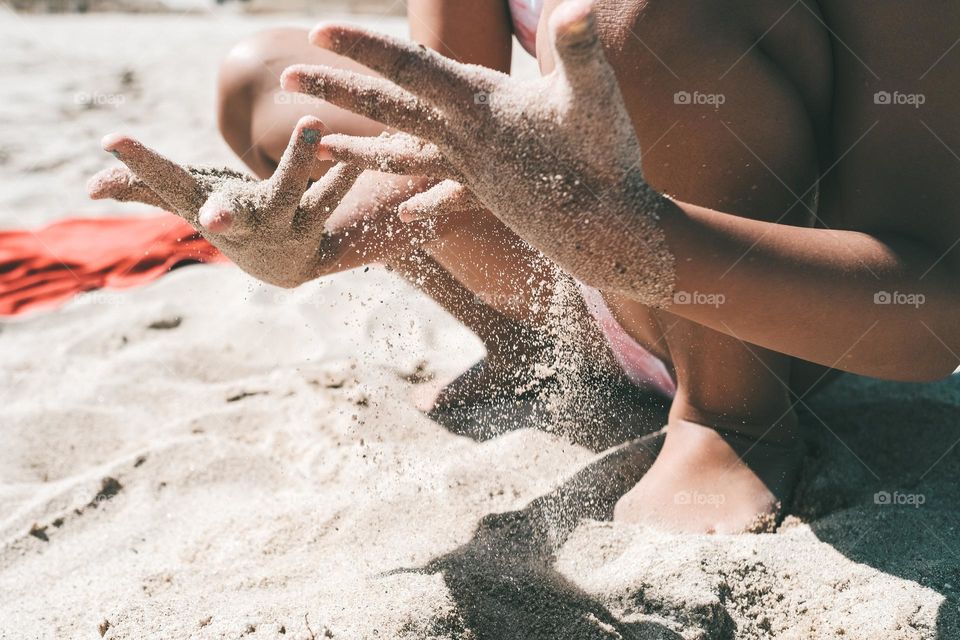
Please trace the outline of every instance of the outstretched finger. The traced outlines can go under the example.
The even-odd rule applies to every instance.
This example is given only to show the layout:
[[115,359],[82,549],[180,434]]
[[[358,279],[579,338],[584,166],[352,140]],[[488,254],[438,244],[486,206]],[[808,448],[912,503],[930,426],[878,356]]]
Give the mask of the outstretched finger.
[[483,205],[470,190],[460,183],[452,180],[444,180],[426,191],[415,195],[400,205],[398,212],[401,220],[406,223],[427,218],[458,213],[476,213],[486,209]]
[[487,69],[460,64],[412,41],[399,39],[344,23],[325,23],[317,26],[310,32],[309,39],[311,43],[352,59],[375,71],[418,96],[438,106],[446,106],[456,103],[461,103],[479,92],[489,92],[500,73]]
[[443,130],[443,119],[439,112],[410,93],[383,79],[322,65],[293,65],[285,69],[281,77],[281,85],[285,90],[313,95],[340,107],[375,120],[380,123],[426,137]]
[[138,202],[165,209],[169,211],[173,208],[161,198],[131,171],[126,167],[112,167],[101,171],[91,177],[87,184],[87,189],[89,197],[94,200],[111,199],[122,202]]
[[196,219],[196,213],[203,201],[203,197],[198,182],[187,170],[130,137],[111,133],[102,140],[103,149],[112,153],[125,164],[160,197],[170,205],[174,212],[193,223]]
[[564,75],[574,90],[591,91],[608,86],[611,81],[616,82],[612,70],[606,60],[596,27],[591,0],[568,0],[557,8],[550,17],[550,31],[554,47]]
[[364,170],[360,166],[344,163],[338,163],[326,173],[306,191],[301,201],[301,205],[293,222],[294,226],[301,227],[307,227],[323,224],[333,212]]
[[377,137],[365,137],[336,134],[323,137],[319,150],[320,157],[356,164],[370,170],[392,173],[426,176],[442,178],[458,178],[459,174],[447,161],[439,147],[420,138],[403,133],[391,134],[384,133]]
[[305,116],[299,120],[292,133],[290,141],[279,162],[276,170],[266,184],[268,191],[266,211],[273,215],[286,216],[288,221],[292,220],[295,210],[308,186],[311,174],[317,163],[317,148],[325,129],[321,119],[311,116]]

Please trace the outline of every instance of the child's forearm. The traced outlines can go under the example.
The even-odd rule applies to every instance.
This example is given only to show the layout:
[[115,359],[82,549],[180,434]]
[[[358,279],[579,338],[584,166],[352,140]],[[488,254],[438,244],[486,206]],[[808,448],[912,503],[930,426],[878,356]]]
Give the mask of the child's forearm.
[[[667,200],[660,208],[660,223],[675,261],[674,297],[668,311],[745,341],[830,367],[865,375],[903,380],[931,380],[949,375],[960,363],[960,288],[957,275],[940,250],[894,235],[883,239],[861,232],[795,227],[753,220]],[[624,230],[612,227],[604,231],[622,238]],[[646,249],[638,243],[634,248],[638,255]]]
[[397,217],[396,208],[406,199],[423,189],[426,179],[367,172],[361,176],[327,221],[324,235],[316,251],[315,260],[308,280],[377,263],[388,262],[422,248],[446,232],[447,225],[445,221],[426,220],[418,224],[405,224]]

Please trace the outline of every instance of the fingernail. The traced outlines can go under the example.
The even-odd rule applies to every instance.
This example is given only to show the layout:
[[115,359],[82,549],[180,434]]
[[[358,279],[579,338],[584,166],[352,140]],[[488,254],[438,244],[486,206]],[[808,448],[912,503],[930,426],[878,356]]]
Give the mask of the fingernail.
[[307,128],[302,130],[301,137],[302,135],[302,140],[308,144],[315,144],[319,140],[321,136],[321,132],[315,129],[311,129]]
[[300,92],[300,82],[295,72],[284,71],[281,77],[281,88],[287,91],[294,92]]
[[310,32],[308,36],[308,42],[313,45],[323,48],[330,48],[336,44],[336,43],[329,35],[327,31],[328,24],[322,23],[315,26]]
[[576,38],[587,33],[592,25],[593,17],[590,2],[581,2],[579,3],[570,3],[564,8],[565,13],[560,18],[563,24],[560,31],[565,37]]
[[317,148],[315,156],[318,160],[334,160],[334,155],[330,152],[329,147],[321,146]]
[[563,35],[569,38],[576,38],[585,35],[588,31],[591,25],[590,13],[566,24],[564,29]]
[[233,224],[234,216],[233,212],[225,210],[215,206],[209,206],[205,205],[199,212],[198,221],[203,227],[209,231],[216,233],[223,233],[229,231]]
[[119,158],[118,151],[118,147],[126,140],[126,136],[118,133],[111,133],[104,136],[101,140],[101,148]]
[[121,157],[119,150],[114,149],[109,151],[115,158],[120,159]]

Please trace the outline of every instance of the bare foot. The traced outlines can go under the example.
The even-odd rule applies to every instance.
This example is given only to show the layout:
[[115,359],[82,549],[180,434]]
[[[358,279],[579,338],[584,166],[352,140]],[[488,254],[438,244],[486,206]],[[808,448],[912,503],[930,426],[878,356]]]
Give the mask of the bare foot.
[[653,465],[636,486],[621,498],[615,507],[614,520],[646,524],[661,530],[696,533],[731,533],[770,531],[776,524],[781,504],[787,500],[796,481],[802,457],[802,447],[756,440],[740,435],[721,434],[714,429],[686,421],[676,421],[668,426],[664,446]]

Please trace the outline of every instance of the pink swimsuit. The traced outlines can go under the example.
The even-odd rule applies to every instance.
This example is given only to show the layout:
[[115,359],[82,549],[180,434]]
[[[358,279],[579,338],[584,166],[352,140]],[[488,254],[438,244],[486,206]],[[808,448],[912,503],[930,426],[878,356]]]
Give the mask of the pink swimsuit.
[[538,27],[543,4],[543,0],[509,0],[509,8],[511,13],[514,31],[518,40],[527,52],[536,57],[536,40]]
[[[676,394],[676,385],[664,363],[641,345],[628,334],[614,317],[599,291],[581,284],[581,292],[589,310],[604,334],[614,355],[628,378],[637,386],[655,391],[671,398]],[[531,55],[536,56],[536,45],[537,33],[544,0],[508,0],[515,34],[520,43]]]

